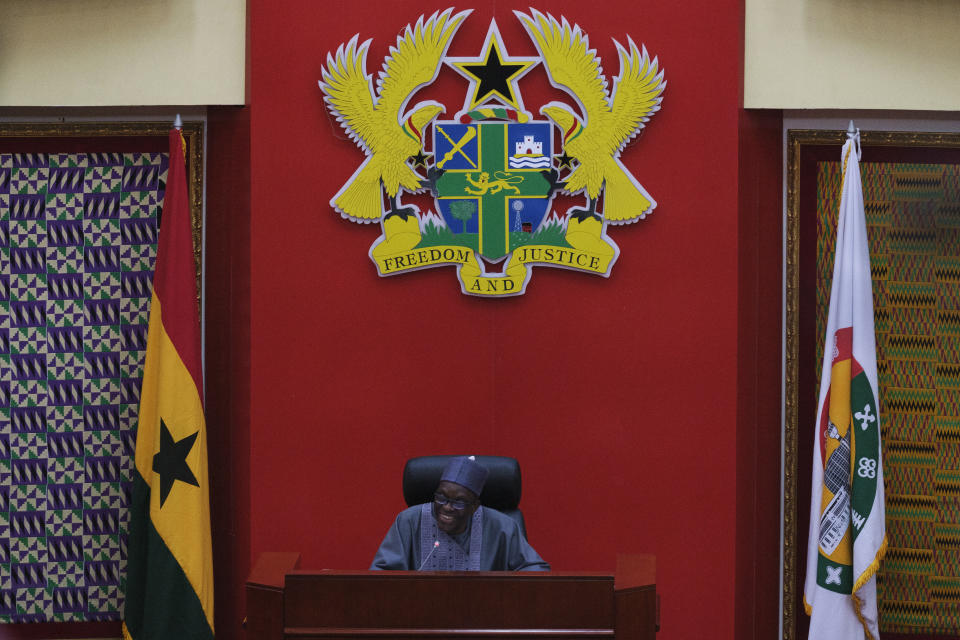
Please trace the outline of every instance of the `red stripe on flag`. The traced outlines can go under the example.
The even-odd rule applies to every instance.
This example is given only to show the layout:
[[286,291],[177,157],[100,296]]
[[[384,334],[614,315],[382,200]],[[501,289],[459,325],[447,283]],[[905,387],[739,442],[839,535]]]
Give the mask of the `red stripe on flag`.
[[169,133],[170,158],[154,274],[154,290],[161,304],[162,325],[192,377],[202,399],[202,373],[200,351],[199,317],[197,303],[195,263],[182,138],[179,130],[173,129]]

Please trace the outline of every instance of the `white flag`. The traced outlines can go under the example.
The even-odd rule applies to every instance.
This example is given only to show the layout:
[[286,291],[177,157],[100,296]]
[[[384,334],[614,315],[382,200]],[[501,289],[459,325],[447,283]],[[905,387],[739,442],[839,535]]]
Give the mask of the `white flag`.
[[842,150],[844,170],[835,255],[815,433],[806,580],[804,590],[805,608],[811,617],[809,640],[879,640],[875,574],[886,547],[884,497],[878,405],[876,355],[870,262],[859,165],[859,133],[850,135]]

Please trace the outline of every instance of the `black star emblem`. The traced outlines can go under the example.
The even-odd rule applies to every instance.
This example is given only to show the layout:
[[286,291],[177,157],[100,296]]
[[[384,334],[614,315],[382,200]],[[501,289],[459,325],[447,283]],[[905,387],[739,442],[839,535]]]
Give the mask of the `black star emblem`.
[[416,155],[410,157],[414,168],[420,167],[427,168],[428,161],[432,156],[432,154],[425,154],[421,148]]
[[553,157],[558,162],[558,169],[568,168],[569,169],[573,169],[572,164],[575,160],[574,157],[570,156],[564,151],[562,155],[557,155]]
[[475,58],[461,58],[448,57],[446,61],[459,73],[468,79],[471,84],[467,96],[466,110],[472,109],[488,100],[493,99],[519,111],[523,111],[523,104],[517,88],[517,81],[531,68],[539,62],[539,58],[513,58],[506,54],[504,45],[495,22],[491,22],[483,48],[483,53]]
[[160,477],[160,486],[161,490],[160,503],[162,507],[176,480],[199,487],[197,480],[187,464],[186,459],[200,431],[175,442],[163,420],[161,418],[160,451],[154,455],[152,468]]

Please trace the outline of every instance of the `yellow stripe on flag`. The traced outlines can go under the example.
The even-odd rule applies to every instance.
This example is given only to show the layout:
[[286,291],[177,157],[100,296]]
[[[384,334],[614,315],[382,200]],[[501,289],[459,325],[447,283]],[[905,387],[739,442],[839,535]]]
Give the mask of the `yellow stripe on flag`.
[[[136,466],[142,477],[150,480],[150,517],[156,529],[182,568],[198,596],[209,624],[213,629],[213,575],[210,531],[208,526],[184,526],[194,522],[208,523],[210,518],[207,462],[207,445],[205,421],[199,394],[192,378],[163,327],[161,304],[155,293],[152,298],[147,344],[147,352],[158,356],[147,362],[144,372],[136,451]],[[198,481],[199,487],[175,481],[161,509],[160,476],[153,471],[154,457],[160,449],[160,416],[175,442],[199,434],[186,458],[186,463]]]

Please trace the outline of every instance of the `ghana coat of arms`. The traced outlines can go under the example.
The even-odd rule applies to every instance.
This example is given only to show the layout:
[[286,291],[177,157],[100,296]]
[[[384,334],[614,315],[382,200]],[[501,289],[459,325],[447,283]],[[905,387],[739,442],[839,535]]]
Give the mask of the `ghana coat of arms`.
[[[481,53],[475,57],[448,57],[450,43],[470,12],[447,9],[406,26],[391,49],[375,82],[365,69],[370,42],[355,36],[327,57],[320,84],[330,111],[367,157],[329,203],[345,218],[361,223],[380,222],[381,232],[368,253],[383,277],[434,266],[455,265],[463,293],[482,296],[522,295],[536,264],[608,276],[620,250],[607,233],[608,226],[632,223],[645,217],[657,204],[619,159],[620,152],[660,107],[665,82],[657,60],[628,38],[626,47],[614,41],[621,68],[609,87],[598,56],[581,27],[535,10],[514,12],[535,46],[539,57],[510,57],[495,21],[491,21]],[[468,82],[464,104],[452,119],[443,119],[446,107],[433,100],[407,105],[414,94],[434,82],[445,63]],[[539,107],[539,120],[525,108],[517,82],[539,64],[553,86],[568,94],[572,103],[553,101]],[[583,205],[555,211],[556,192],[584,197]],[[435,208],[425,211],[404,199],[405,194],[430,193]]]

